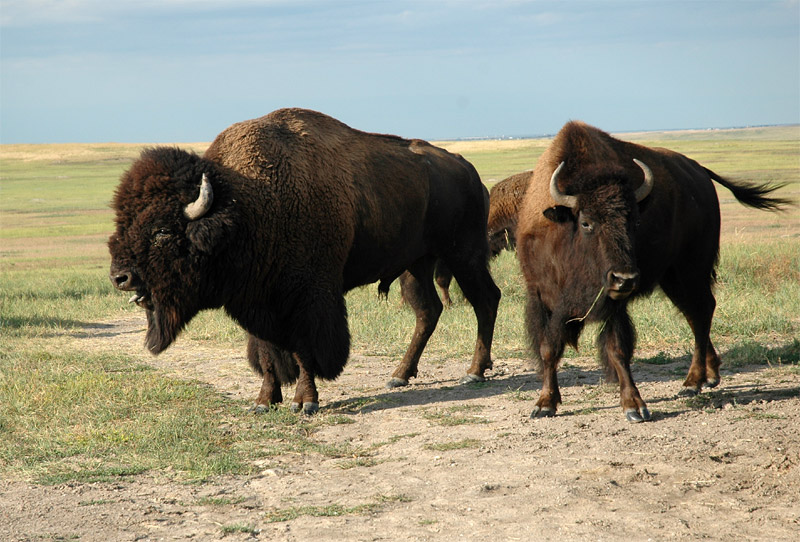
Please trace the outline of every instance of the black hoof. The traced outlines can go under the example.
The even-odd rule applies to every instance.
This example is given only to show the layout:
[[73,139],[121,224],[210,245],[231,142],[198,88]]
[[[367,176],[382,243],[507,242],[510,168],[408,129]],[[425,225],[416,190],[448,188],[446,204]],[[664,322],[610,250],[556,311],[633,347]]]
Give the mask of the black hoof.
[[293,402],[292,402],[289,408],[292,413],[298,413],[301,409],[301,403]]
[[482,376],[470,374],[469,373],[460,379],[459,384],[468,384],[472,383],[485,382],[486,378]]
[[642,406],[639,410],[633,409],[629,409],[624,412],[628,421],[632,423],[639,423],[651,420],[651,415],[647,407]]
[[248,410],[254,414],[263,414],[269,411],[270,407],[267,405],[260,404],[256,404],[251,407]]
[[408,380],[403,379],[395,377],[393,377],[386,383],[386,388],[390,389],[407,386],[409,384]]
[[308,402],[303,404],[303,414],[309,416],[316,414],[319,410],[319,403],[313,402]]
[[529,417],[533,419],[549,417],[554,417],[556,413],[555,409],[550,407],[542,407],[536,406]]
[[684,387],[678,394],[678,396],[683,397],[689,397],[689,398],[697,396],[700,392],[700,388],[688,387]]
[[717,379],[712,379],[705,382],[704,387],[709,388],[714,388],[718,386],[721,380]]

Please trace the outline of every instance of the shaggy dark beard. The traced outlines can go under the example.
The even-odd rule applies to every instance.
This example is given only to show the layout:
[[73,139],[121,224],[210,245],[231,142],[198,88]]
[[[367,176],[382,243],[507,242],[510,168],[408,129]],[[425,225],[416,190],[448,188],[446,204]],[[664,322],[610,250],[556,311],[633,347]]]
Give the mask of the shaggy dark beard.
[[153,310],[146,310],[147,322],[148,325],[145,340],[145,346],[152,354],[156,355],[160,353],[170,346],[184,328],[190,318],[182,318],[174,308],[166,309],[157,305]]

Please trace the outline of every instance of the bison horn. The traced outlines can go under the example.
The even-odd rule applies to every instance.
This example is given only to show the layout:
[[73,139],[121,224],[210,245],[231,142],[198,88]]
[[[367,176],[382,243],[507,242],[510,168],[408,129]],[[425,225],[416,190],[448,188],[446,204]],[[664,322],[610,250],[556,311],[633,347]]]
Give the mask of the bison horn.
[[560,191],[557,183],[557,179],[564,166],[565,162],[562,161],[553,173],[550,182],[550,193],[552,198],[557,204],[571,208],[575,207],[577,203],[577,198],[574,196],[567,195]]
[[207,178],[205,172],[202,177],[199,195],[197,199],[185,207],[184,212],[185,216],[190,220],[194,220],[198,219],[207,213],[210,208],[213,201],[213,190],[211,185]]
[[635,197],[637,202],[640,202],[646,198],[650,193],[654,185],[654,179],[653,174],[649,167],[643,162],[637,159],[632,159],[642,170],[644,174],[644,180],[642,184],[635,192]]

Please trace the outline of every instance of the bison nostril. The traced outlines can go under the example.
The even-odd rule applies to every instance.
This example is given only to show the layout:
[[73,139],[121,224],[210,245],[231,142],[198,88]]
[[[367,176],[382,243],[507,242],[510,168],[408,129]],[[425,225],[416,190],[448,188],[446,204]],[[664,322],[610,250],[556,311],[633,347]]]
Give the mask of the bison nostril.
[[111,275],[111,280],[115,287],[119,289],[126,289],[129,285],[130,287],[131,277],[128,273],[120,273],[115,275]]
[[621,290],[629,290],[634,289],[638,281],[638,273],[609,272],[609,287]]

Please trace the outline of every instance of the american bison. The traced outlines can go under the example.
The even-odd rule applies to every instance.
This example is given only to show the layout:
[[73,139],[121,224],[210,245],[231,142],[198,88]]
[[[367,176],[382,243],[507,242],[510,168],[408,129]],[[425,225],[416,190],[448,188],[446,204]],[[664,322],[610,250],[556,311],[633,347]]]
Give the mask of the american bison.
[[619,140],[585,123],[567,122],[538,161],[521,209],[517,231],[518,255],[527,289],[526,324],[535,361],[539,361],[543,386],[532,417],[553,416],[561,399],[555,370],[567,343],[575,347],[586,321],[602,322],[598,340],[599,355],[609,377],[620,382],[621,405],[628,420],[640,423],[651,416],[635,385],[630,368],[636,333],[627,312],[628,302],[660,287],[687,319],[696,339],[693,357],[684,385],[687,393],[698,393],[703,386],[714,387],[720,382],[720,360],[708,336],[716,301],[712,292],[719,247],[720,211],[713,180],[732,191],[740,203],[760,209],[775,210],[790,202],[784,199],[767,196],[778,187],[740,183],[724,179],[686,156],[662,148],[651,148]]
[[505,249],[512,250],[516,249],[516,232],[519,210],[528,185],[533,175],[533,171],[525,171],[508,177],[495,184],[490,191],[490,205],[488,221],[488,232],[490,249],[492,256],[496,256]]
[[135,293],[131,299],[147,311],[146,347],[155,355],[167,348],[199,310],[221,307],[250,334],[247,358],[265,377],[256,403],[262,408],[281,399],[280,384],[298,381],[293,407],[313,414],[319,405],[314,378],[336,379],[347,361],[350,343],[344,293],[357,286],[378,281],[391,281],[407,270],[406,298],[416,313],[416,327],[410,346],[391,380],[404,385],[416,373],[419,359],[443,309],[433,284],[433,267],[438,258],[451,269],[477,314],[478,336],[468,379],[480,380],[491,365],[490,350],[500,293],[488,272],[487,209],[479,176],[469,161],[423,141],[361,132],[321,113],[300,109],[282,109],[260,118],[238,123],[221,132],[202,157],[179,149],[162,147],[146,150],[122,177],[113,200],[117,228],[108,241],[112,259],[110,277],[116,288]]

